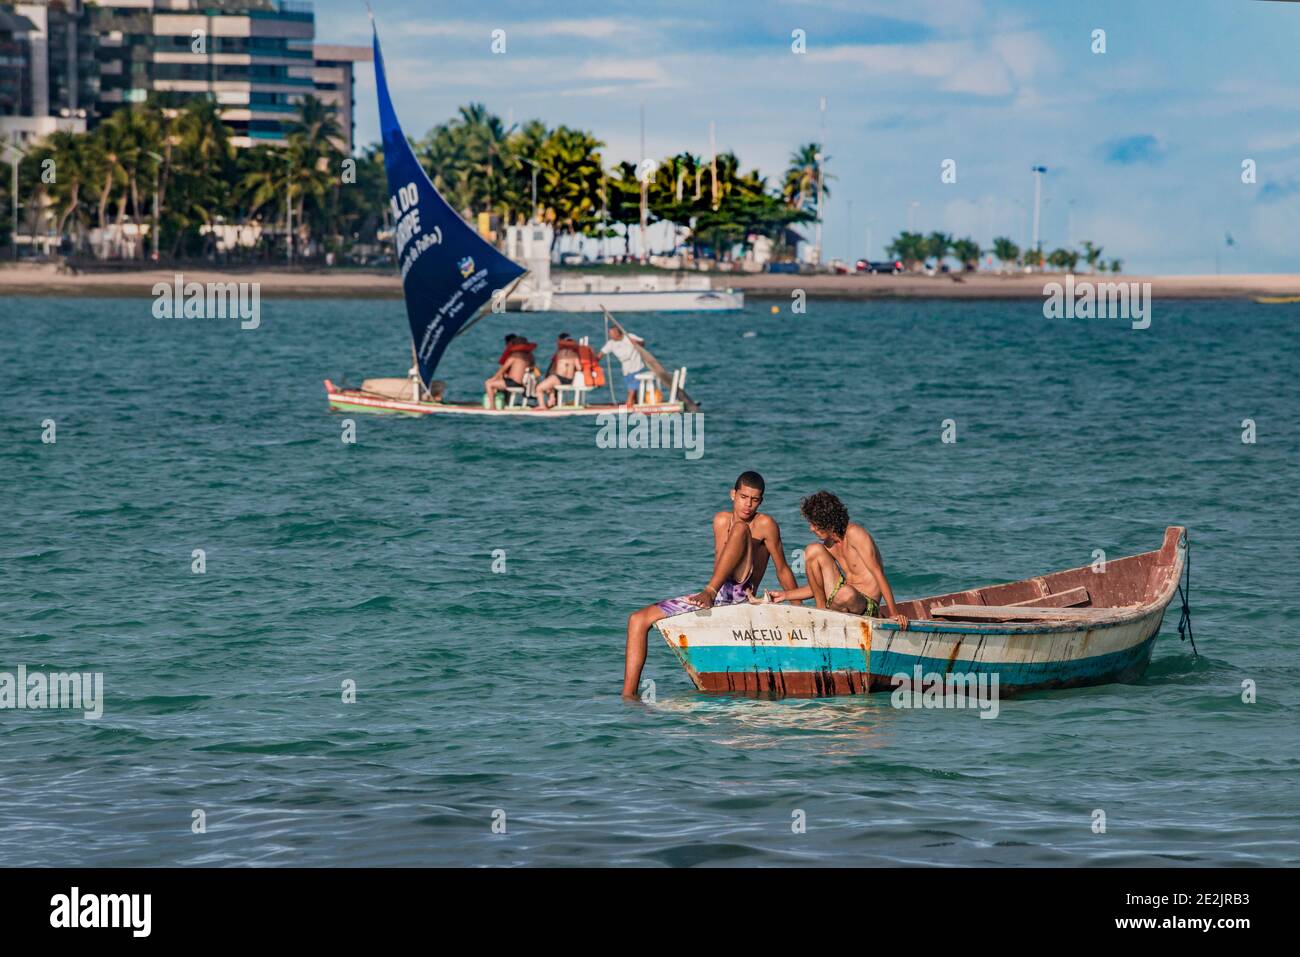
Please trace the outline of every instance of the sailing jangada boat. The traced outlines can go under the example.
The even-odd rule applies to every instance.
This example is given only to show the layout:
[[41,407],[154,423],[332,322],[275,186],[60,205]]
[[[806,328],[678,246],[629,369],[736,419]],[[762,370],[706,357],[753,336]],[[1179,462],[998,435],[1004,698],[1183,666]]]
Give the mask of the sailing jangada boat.
[[[432,376],[450,342],[475,322],[474,315],[489,301],[502,304],[525,270],[478,235],[438,193],[415,155],[397,120],[388,89],[377,29],[373,33],[374,62],[381,130],[395,239],[416,363],[406,378],[366,379],[359,390],[340,388],[327,379],[324,383],[331,410],[417,415],[443,413],[503,416],[551,417],[600,414],[621,408],[612,393],[610,404],[587,403],[587,393],[597,384],[578,372],[573,386],[564,387],[559,398],[569,400],[546,411],[513,404],[520,396],[511,395],[511,406],[486,409],[481,401],[447,402]],[[653,414],[698,410],[698,405],[684,392],[685,368],[670,373],[641,345],[633,342],[648,368],[632,411]],[[606,324],[619,325],[606,311]]]
[[931,675],[998,676],[998,694],[1136,680],[1146,669],[1166,609],[1179,587],[1186,564],[1186,529],[1171,525],[1160,549],[1107,562],[1103,573],[1086,566],[1016,582],[900,602],[900,610],[911,620],[905,632],[892,621],[786,604],[736,604],[691,612],[661,620],[658,627],[699,691],[764,693],[818,697],[890,690],[911,685],[918,666],[928,682]]

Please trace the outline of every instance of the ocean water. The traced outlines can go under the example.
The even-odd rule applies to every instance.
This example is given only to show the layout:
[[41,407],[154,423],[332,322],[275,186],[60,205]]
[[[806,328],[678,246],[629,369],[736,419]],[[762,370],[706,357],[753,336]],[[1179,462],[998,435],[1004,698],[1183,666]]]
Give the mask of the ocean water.
[[[104,717],[65,711],[0,710],[0,860],[7,865],[985,865],[1294,864],[1300,861],[1297,599],[1299,306],[1156,300],[1149,330],[1116,320],[1044,320],[1038,302],[811,302],[807,315],[773,314],[757,299],[740,315],[623,316],[667,365],[686,364],[705,413],[705,451],[598,449],[594,422],[356,417],[356,444],[341,442],[343,417],[328,413],[320,380],[404,373],[410,352],[401,302],[263,300],[259,330],[228,320],[154,320],[144,292],[133,300],[0,299],[0,372],[8,392],[0,427],[0,670],[103,672]],[[1010,580],[1158,547],[1166,524],[1189,526],[1193,623],[1200,657],[1178,639],[1174,606],[1141,682],[1004,700],[995,721],[971,711],[897,711],[886,694],[820,701],[699,695],[655,632],[647,665],[654,704],[619,699],[625,616],[640,605],[702,586],[712,561],[709,519],[742,469],[762,471],[789,550],[807,544],[798,498],[825,486],[875,535],[900,598]],[[493,368],[503,333],[600,335],[598,316],[490,316],[455,344],[439,374],[466,397]],[[1243,419],[1254,420],[1258,441],[1243,444]],[[956,442],[940,441],[945,419],[956,424]],[[206,572],[193,573],[193,550],[204,549]]]

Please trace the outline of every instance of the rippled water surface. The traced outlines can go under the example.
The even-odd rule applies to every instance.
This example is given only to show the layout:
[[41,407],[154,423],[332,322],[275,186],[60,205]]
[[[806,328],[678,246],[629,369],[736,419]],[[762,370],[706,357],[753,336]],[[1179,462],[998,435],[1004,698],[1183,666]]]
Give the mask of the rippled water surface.
[[[5,864],[196,865],[639,864],[1280,864],[1300,861],[1297,609],[1299,307],[1157,301],[1150,330],[1105,320],[1045,321],[1038,303],[931,302],[817,303],[804,316],[774,315],[758,300],[737,316],[624,316],[668,365],[688,364],[692,392],[705,403],[705,453],[597,449],[594,422],[356,417],[356,445],[341,442],[342,417],[328,413],[320,380],[404,373],[410,354],[400,302],[263,300],[261,329],[240,332],[236,321],[157,321],[147,298],[104,300],[0,299],[0,374],[8,390],[0,428],[0,670],[103,671],[107,704],[98,722],[67,712],[0,711],[0,858]],[[624,619],[636,607],[704,584],[712,555],[708,522],[739,470],[759,469],[790,548],[807,542],[796,502],[821,486],[837,491],[877,538],[900,597],[1009,580],[1158,547],[1167,523],[1190,527],[1194,626],[1201,657],[1179,642],[1171,612],[1142,682],[1006,700],[996,721],[965,711],[896,711],[887,696],[781,701],[699,695],[656,634],[647,663],[655,704],[619,700]],[[489,317],[456,343],[439,373],[463,396],[490,372],[504,332],[600,334],[595,316]],[[1255,421],[1259,441],[1242,444],[1243,419]],[[57,442],[40,441],[44,419],[55,420]],[[206,834],[191,833],[194,810],[206,812]],[[957,442],[940,441],[943,420],[955,421]],[[1258,684],[1258,702],[1241,702],[1245,680]],[[190,570],[196,548],[206,551],[206,574]],[[342,703],[344,681],[356,681],[357,702]],[[1105,810],[1106,833],[1093,833],[1093,810]],[[492,572],[495,549],[505,549],[505,574]]]

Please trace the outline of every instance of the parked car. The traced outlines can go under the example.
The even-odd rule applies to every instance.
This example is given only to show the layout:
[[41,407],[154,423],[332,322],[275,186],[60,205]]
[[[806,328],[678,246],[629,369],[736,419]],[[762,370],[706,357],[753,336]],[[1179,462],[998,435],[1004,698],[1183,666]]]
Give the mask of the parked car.
[[901,260],[883,261],[872,261],[861,259],[856,262],[855,268],[857,272],[864,272],[874,274],[900,274],[903,270],[903,264]]

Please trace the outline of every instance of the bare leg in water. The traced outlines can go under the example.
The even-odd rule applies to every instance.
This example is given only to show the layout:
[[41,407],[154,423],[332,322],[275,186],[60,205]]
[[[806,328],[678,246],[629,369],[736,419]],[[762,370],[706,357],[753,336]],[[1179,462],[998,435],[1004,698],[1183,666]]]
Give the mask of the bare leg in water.
[[[748,573],[752,559],[753,546],[750,530],[744,522],[736,521],[715,563],[714,574],[705,590],[686,599],[700,608],[712,607],[719,589],[737,573]],[[637,698],[641,673],[646,659],[648,630],[656,623],[670,615],[654,603],[631,614],[628,619],[625,658],[625,673],[622,694],[624,698]]]

